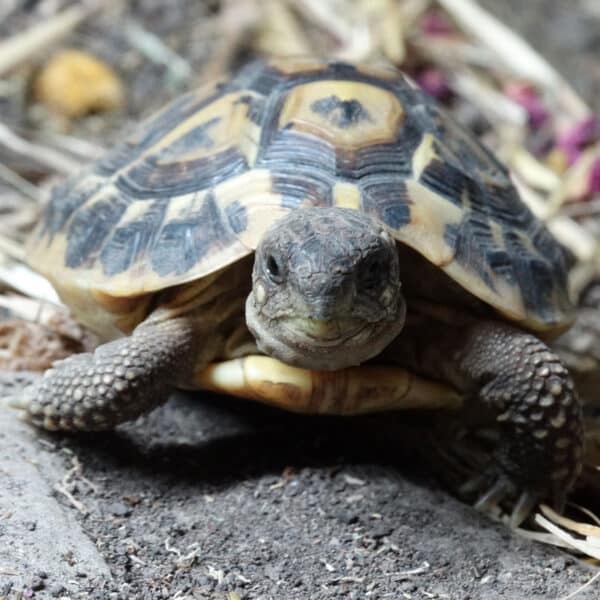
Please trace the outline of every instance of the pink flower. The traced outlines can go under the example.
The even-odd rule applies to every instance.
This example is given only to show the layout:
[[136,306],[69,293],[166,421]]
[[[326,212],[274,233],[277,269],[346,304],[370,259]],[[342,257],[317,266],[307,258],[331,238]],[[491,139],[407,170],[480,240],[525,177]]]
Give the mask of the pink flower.
[[427,35],[437,36],[450,35],[456,33],[456,29],[447,16],[442,11],[433,9],[425,13],[421,20],[421,30]]
[[587,191],[587,196],[591,196],[595,194],[600,193],[600,157],[595,159],[595,160],[588,174]]
[[600,139],[600,117],[592,115],[577,123],[558,137],[555,145],[564,152],[570,165],[576,162],[583,149]]
[[426,68],[417,74],[415,78],[418,84],[430,95],[441,100],[447,99],[452,94],[446,77],[443,72],[436,68]]
[[542,101],[535,87],[527,83],[521,82],[511,82],[505,86],[504,91],[507,96],[526,110],[528,117],[528,121],[531,128],[536,129],[540,127],[547,121],[549,114]]

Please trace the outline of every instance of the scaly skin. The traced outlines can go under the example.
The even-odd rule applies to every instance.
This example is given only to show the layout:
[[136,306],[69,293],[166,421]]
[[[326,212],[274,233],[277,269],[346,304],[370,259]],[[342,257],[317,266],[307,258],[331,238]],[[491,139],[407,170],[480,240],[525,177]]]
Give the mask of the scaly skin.
[[446,381],[469,395],[471,402],[480,403],[492,411],[502,430],[501,442],[496,452],[495,461],[481,483],[492,488],[483,500],[482,504],[495,503],[507,496],[513,496],[521,492],[528,496],[522,501],[531,506],[537,498],[548,500],[560,508],[580,471],[583,444],[582,407],[568,372],[556,354],[534,336],[502,322],[480,321],[465,327],[412,325],[386,351],[385,356],[420,373]]
[[533,336],[502,325],[486,323],[474,327],[468,341],[460,355],[458,367],[482,385],[477,396],[497,412],[497,418],[506,432],[497,451],[497,459],[500,466],[518,486],[537,495],[547,496],[559,507],[563,504],[566,492],[570,489],[580,472],[583,443],[582,409],[570,376],[558,357],[544,344]]
[[59,362],[45,373],[43,379],[26,390],[20,406],[25,410],[29,421],[38,426],[51,430],[105,430],[114,428],[119,423],[133,419],[166,401],[170,390],[179,383],[190,379],[197,359],[197,340],[191,320],[184,318],[179,318],[158,323],[142,324],[129,336],[99,346],[94,352],[75,355]]

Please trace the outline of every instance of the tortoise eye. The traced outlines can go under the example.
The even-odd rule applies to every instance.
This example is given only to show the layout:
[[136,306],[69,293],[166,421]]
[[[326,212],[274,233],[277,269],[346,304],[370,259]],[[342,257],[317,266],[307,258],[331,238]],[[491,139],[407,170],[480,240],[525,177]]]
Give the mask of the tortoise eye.
[[283,279],[282,273],[282,269],[278,261],[273,254],[269,254],[266,258],[266,271],[270,279],[275,283],[281,283]]
[[377,257],[365,263],[362,269],[362,282],[363,289],[367,289],[371,290],[379,288],[382,283],[386,282],[388,278],[387,265],[383,257]]

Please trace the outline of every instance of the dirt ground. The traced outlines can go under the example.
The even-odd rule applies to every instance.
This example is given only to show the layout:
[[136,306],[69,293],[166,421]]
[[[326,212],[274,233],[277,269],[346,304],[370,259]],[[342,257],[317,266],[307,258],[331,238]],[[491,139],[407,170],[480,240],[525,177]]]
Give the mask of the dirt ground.
[[[411,449],[403,416],[341,419],[299,417],[227,398],[178,394],[165,406],[114,433],[71,437],[37,434],[3,414],[0,435],[0,571],[0,598],[195,599],[227,600],[362,599],[539,600],[566,598],[596,573],[588,565],[559,550],[525,540],[450,496]],[[572,79],[583,94],[600,108],[600,61],[592,59],[600,50],[600,15],[593,19],[594,2],[488,0],[484,3],[522,31]],[[17,394],[26,380],[7,375],[0,378],[0,394]],[[575,596],[580,600],[600,598],[600,586],[592,585]]]
[[[44,435],[37,444],[35,459],[42,472],[56,483],[77,464],[70,497],[55,488],[52,495],[64,510],[73,514],[112,573],[107,577],[94,559],[81,559],[77,544],[60,559],[72,564],[69,573],[37,567],[26,575],[36,597],[109,598],[294,599],[324,598],[381,599],[433,599],[560,598],[584,584],[594,572],[568,555],[520,538],[449,496],[402,443],[403,425],[389,423],[389,418],[345,419],[302,418],[218,397],[208,399],[179,395],[166,406],[113,434],[68,438]],[[598,588],[586,589],[578,598],[598,598]],[[12,588],[8,577],[4,593]]]

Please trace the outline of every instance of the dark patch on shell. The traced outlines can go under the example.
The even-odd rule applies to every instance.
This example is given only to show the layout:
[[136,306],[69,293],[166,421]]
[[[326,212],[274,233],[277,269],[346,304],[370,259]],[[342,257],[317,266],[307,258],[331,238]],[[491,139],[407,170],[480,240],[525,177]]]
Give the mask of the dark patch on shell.
[[[568,256],[540,222],[532,220],[528,233],[524,239],[516,235],[514,230],[507,227],[504,231],[504,240],[513,262],[516,278],[520,285],[525,305],[528,310],[534,311],[542,317],[551,322],[555,313],[555,301],[567,302],[566,292],[567,288],[567,268]],[[555,290],[563,290],[564,298],[556,298]],[[533,254],[529,248],[529,244],[533,245],[538,254]]]
[[192,92],[184,95],[171,103],[156,115],[143,123],[137,128],[137,132],[132,139],[118,145],[104,157],[95,163],[94,172],[99,175],[109,176],[137,160],[151,147],[166,135],[170,133],[174,127],[220,97],[222,93],[218,90],[206,97],[198,98],[196,93]]
[[[445,228],[445,239],[455,251],[455,260],[460,264],[475,271],[486,283],[492,290],[496,290],[490,272],[490,262],[488,256],[489,251],[495,252],[497,248],[489,222],[486,216],[468,211],[462,222],[458,224],[448,224]],[[509,283],[514,284],[515,280],[514,274],[507,276],[509,269],[508,265],[503,265],[504,277]]]
[[272,172],[273,192],[282,195],[282,205],[287,208],[296,208],[304,202],[317,206],[331,206],[331,192],[336,172],[336,157],[333,147],[318,138],[302,135],[285,128],[272,130],[272,139],[261,147],[256,162],[256,168],[267,168]]
[[236,100],[236,104],[245,104],[247,107],[247,111],[246,115],[250,121],[257,125],[261,125],[265,104],[265,98],[262,96],[258,96],[250,94],[245,94]]
[[432,191],[442,196],[450,202],[458,206],[462,206],[462,195],[467,183],[467,179],[464,172],[454,166],[434,158],[425,168],[420,175],[419,181],[426,187]]
[[76,211],[81,207],[96,193],[103,187],[104,182],[81,175],[77,178],[73,179],[72,178],[53,188],[49,202],[45,209],[41,222],[41,226],[39,230],[38,237],[49,236],[51,242],[54,235],[63,229],[67,222]]
[[362,184],[363,193],[362,202],[362,208],[369,214],[381,220],[388,226],[396,230],[410,222],[410,202],[404,182],[396,179],[380,177],[381,178],[371,177],[369,181]]
[[70,268],[77,268],[93,261],[105,241],[120,220],[128,205],[127,200],[117,194],[112,194],[76,212],[69,225],[67,236],[67,247],[65,257],[65,265]]
[[116,228],[112,235],[104,245],[100,254],[104,275],[115,275],[129,269],[147,250],[152,243],[154,237],[159,230],[164,219],[167,206],[166,200],[158,200],[151,203],[140,218],[127,222]]
[[180,218],[169,221],[161,230],[150,250],[150,258],[153,269],[161,276],[174,273],[179,275],[188,271],[212,249],[227,246],[236,240],[224,224],[222,216],[216,204],[214,194],[208,193],[202,200],[200,206],[191,206],[188,214]]
[[145,157],[137,164],[119,176],[116,183],[117,188],[124,194],[135,199],[153,199],[163,197],[176,196],[195,192],[212,187],[248,170],[248,165],[244,154],[236,147],[229,147],[222,151],[209,156],[187,161],[176,160],[169,163],[162,163],[160,155],[150,155]]
[[232,229],[235,234],[239,234],[241,232],[246,230],[248,222],[247,208],[238,201],[235,201],[228,205],[226,209],[227,218]]
[[372,122],[373,120],[369,113],[358,100],[354,99],[348,100],[342,100],[335,95],[333,95],[315,101],[310,105],[310,109],[317,114],[327,118],[332,125],[342,129],[346,129],[365,121]]
[[219,116],[213,118],[195,127],[175,141],[159,151],[156,155],[158,161],[166,161],[173,158],[177,161],[180,156],[190,152],[194,152],[197,148],[208,149],[214,147],[214,142],[210,135],[210,129],[222,120]]
[[229,87],[234,90],[246,90],[254,92],[260,96],[269,97],[288,77],[277,69],[260,61],[255,61],[244,67],[231,82]]

